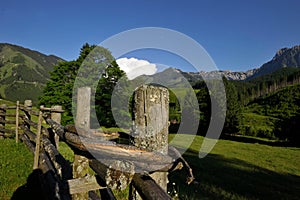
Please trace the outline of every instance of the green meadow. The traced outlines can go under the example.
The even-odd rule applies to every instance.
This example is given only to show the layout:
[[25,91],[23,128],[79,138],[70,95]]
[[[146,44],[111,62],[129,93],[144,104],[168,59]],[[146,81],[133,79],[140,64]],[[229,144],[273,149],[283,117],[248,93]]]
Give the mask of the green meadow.
[[[185,184],[187,174],[184,169],[169,174],[169,193],[175,199],[299,199],[300,183],[300,148],[290,147],[282,147],[253,143],[247,143],[225,140],[219,140],[213,150],[205,158],[199,159],[198,154],[199,150],[203,141],[203,137],[199,136],[195,136],[192,144],[185,153],[184,157],[192,167],[195,178],[195,181],[189,185]],[[14,191],[19,187],[26,183],[27,176],[31,173],[33,160],[33,155],[22,143],[16,144],[13,139],[0,139],[0,199],[10,199]],[[62,142],[60,148],[61,153],[70,161],[73,155],[70,149]],[[178,148],[183,148],[184,140],[194,136],[182,134],[174,145]],[[123,199],[127,194],[118,194],[118,199]],[[176,135],[170,135],[170,140]]]
[[[300,148],[290,147],[278,147],[253,143],[245,143],[226,140],[219,140],[213,150],[205,158],[199,159],[198,154],[199,150],[204,138],[197,135],[192,144],[184,156],[193,169],[196,180],[189,186],[182,184],[186,178],[183,172],[178,172],[170,174],[170,183],[178,195],[179,199],[299,199],[300,183]],[[185,138],[193,136],[186,135],[181,135],[183,142]],[[179,148],[183,146],[179,141],[176,145]]]

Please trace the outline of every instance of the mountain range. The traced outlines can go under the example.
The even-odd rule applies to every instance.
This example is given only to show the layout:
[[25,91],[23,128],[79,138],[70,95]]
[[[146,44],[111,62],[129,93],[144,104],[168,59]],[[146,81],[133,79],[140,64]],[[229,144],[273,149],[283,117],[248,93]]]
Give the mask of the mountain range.
[[203,71],[199,72],[188,72],[184,73],[187,78],[193,80],[198,80],[202,77],[205,79],[210,79],[220,75],[224,75],[227,79],[232,80],[237,80],[241,81],[246,80],[250,80],[257,77],[265,75],[270,74],[282,68],[291,67],[293,67],[300,68],[300,45],[289,48],[283,48],[279,50],[278,50],[274,57],[268,62],[262,65],[261,67],[249,70],[244,72],[222,71],[215,71],[207,72]]
[[[5,43],[0,43],[0,98],[4,98],[13,101],[19,100],[22,101],[26,99],[31,99],[35,102],[37,102],[38,98],[41,94],[44,87],[50,76],[53,66],[64,60],[54,55],[48,55],[19,46]],[[207,72],[203,71],[199,72],[184,72],[179,70],[189,82],[194,83],[204,78],[209,79],[222,75],[230,80],[247,81],[270,74],[280,69],[291,67],[300,69],[300,45],[289,48],[283,48],[277,51],[273,59],[258,68],[249,70],[244,72],[222,71],[215,71]],[[162,72],[160,73],[167,74]]]
[[52,70],[54,65],[63,60],[63,59],[53,55],[46,55],[39,52],[28,49],[20,46],[4,43],[0,43],[0,98],[4,98],[13,101],[31,99],[36,103],[39,95],[41,95],[43,89],[46,83],[50,77],[50,73]]

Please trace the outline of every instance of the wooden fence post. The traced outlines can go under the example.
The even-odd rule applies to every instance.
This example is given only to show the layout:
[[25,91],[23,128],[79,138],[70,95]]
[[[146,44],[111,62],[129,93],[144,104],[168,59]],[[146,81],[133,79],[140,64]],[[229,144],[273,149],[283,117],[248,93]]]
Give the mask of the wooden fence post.
[[[2,104],[0,107],[0,129],[1,127],[4,131],[5,128],[5,122],[6,116],[5,118],[7,105],[6,104]],[[5,132],[3,131],[0,131],[1,134],[3,134],[4,137]],[[1,137],[3,136],[0,136],[0,138]]]
[[39,158],[41,142],[41,133],[42,121],[43,117],[42,119],[43,114],[42,111],[43,106],[40,107],[40,108],[38,120],[37,133],[36,140],[36,144],[34,158],[34,164],[33,169],[37,169],[39,166]]
[[[76,127],[82,128],[85,129],[89,129],[90,127],[90,106],[91,92],[91,88],[87,87],[81,87],[83,88],[78,88],[77,99],[77,107],[75,123]],[[73,170],[73,178],[81,178],[87,175],[89,163],[89,161],[86,157],[79,155],[74,152],[75,153],[74,157]],[[86,192],[84,193],[80,193],[72,195],[73,199],[80,200],[88,199],[88,193]]]
[[[62,106],[58,105],[54,105],[56,106],[51,106],[51,119],[60,124],[61,122],[61,112],[55,112],[55,110],[59,110],[58,111],[62,110]],[[54,136],[55,145],[58,150],[59,148],[59,137],[56,133]]]
[[[30,100],[25,100],[24,104],[25,110],[29,110],[30,111],[32,108],[32,101]],[[31,116],[30,112],[27,111],[24,111],[25,115],[25,118],[30,121],[31,120]],[[30,125],[28,124],[26,125],[29,130],[30,130]]]
[[[134,112],[135,110],[134,119],[135,129],[133,134],[134,140],[133,142],[135,146],[153,151],[158,151],[164,154],[168,154],[168,137],[169,103],[169,93],[167,88],[160,87],[148,85],[140,86],[135,92],[134,103]],[[167,191],[167,182],[168,184],[167,172],[157,172],[150,175],[155,181],[165,191]],[[138,199],[142,198],[137,194],[133,194],[133,198]]]
[[15,134],[16,143],[18,143],[19,137],[19,129],[18,131],[19,127],[19,101],[17,101],[16,104],[16,121],[15,119],[16,123],[15,127],[16,125],[15,129],[16,133],[15,132],[16,136]]

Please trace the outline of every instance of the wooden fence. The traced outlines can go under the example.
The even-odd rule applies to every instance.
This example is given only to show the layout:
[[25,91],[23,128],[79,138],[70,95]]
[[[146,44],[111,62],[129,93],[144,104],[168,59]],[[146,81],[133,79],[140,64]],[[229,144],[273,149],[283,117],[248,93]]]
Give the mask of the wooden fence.
[[[16,106],[0,105],[0,137],[15,137],[17,143],[20,138],[34,154],[33,170],[42,170],[40,181],[46,199],[116,199],[111,189],[122,189],[130,187],[128,199],[172,199],[167,193],[167,173],[183,168],[187,169],[187,183],[192,182],[194,178],[190,167],[175,148],[168,146],[168,94],[165,88],[150,86],[143,86],[135,91],[135,127],[131,145],[117,143],[112,140],[120,136],[115,133],[104,133],[97,130],[93,130],[89,128],[90,102],[90,88],[79,88],[78,92],[76,125],[61,126],[60,122],[62,110],[62,106],[54,106],[50,108],[40,107],[38,111],[32,109],[32,103],[28,100],[21,104],[17,101]],[[59,152],[59,140],[63,141],[71,147],[75,155],[73,164],[69,163]],[[95,175],[91,175],[87,172],[89,167],[93,170]],[[15,112],[8,112],[8,110],[15,110]],[[97,159],[99,154],[102,159]],[[10,129],[5,127],[9,125]]]

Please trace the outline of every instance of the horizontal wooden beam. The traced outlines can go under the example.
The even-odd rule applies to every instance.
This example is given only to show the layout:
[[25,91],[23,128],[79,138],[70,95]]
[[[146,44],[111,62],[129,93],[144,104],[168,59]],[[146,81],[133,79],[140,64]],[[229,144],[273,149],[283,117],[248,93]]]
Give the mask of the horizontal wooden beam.
[[[0,137],[8,138],[12,138],[14,135],[15,134],[9,133],[0,133]],[[1,131],[1,130],[0,129],[0,131]]]
[[65,111],[61,109],[49,108],[45,107],[41,107],[40,110],[45,111],[55,112],[59,113],[63,113]]
[[2,128],[0,126],[0,132],[8,133],[13,134],[15,133],[15,130],[13,130]]
[[88,138],[80,137],[73,133],[65,132],[65,128],[61,125],[50,119],[46,119],[47,123],[51,126],[54,132],[59,135],[61,139],[65,140],[68,144],[75,148],[79,150],[87,151],[91,152],[96,159],[126,160],[134,163],[136,167],[135,170],[145,171],[149,171],[151,172],[169,165],[173,162],[173,158],[167,155],[164,155],[160,153],[146,150],[129,145],[122,144],[118,144],[114,142],[101,140],[101,138]]
[[132,182],[134,187],[142,198],[142,199],[147,200],[159,200],[157,199],[171,200],[172,198],[158,185],[157,184],[150,176],[146,175],[139,174],[135,174],[133,177],[133,182]]
[[103,189],[108,187],[103,187],[98,184],[96,178],[93,176],[89,176],[89,175],[82,178],[72,179],[67,181],[67,188],[69,189],[69,193],[72,194],[88,192],[89,191]]
[[0,116],[13,117],[17,116],[15,115],[17,114],[12,114],[0,113]]
[[39,116],[39,111],[34,110],[26,108],[27,107],[20,107],[20,111],[21,110],[26,113],[31,114],[29,115]]
[[16,121],[14,120],[6,120],[0,119],[0,123],[9,124],[16,124]]

